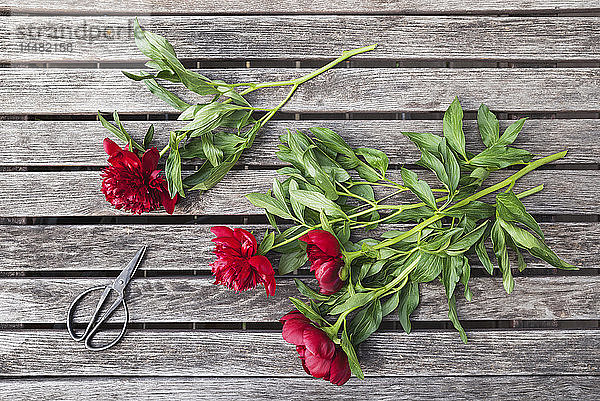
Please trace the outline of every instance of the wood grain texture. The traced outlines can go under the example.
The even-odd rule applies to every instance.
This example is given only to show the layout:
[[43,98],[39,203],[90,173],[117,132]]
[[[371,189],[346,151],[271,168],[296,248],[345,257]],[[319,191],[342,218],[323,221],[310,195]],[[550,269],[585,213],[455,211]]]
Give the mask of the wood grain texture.
[[[95,121],[4,121],[0,126],[0,166],[105,166],[107,157],[101,145],[104,138],[113,135]],[[419,157],[418,149],[400,132],[428,132],[442,134],[442,122],[433,120],[310,120],[306,121],[271,121],[260,133],[253,147],[245,153],[240,161],[242,165],[262,166],[283,165],[275,156],[280,135],[288,129],[306,130],[311,127],[326,127],[335,130],[353,147],[364,147],[366,138],[375,147],[387,153],[391,164],[415,163]],[[600,134],[600,119],[533,120],[527,121],[515,144],[537,155],[549,154],[568,149],[568,154],[559,163],[579,164],[600,163],[600,147],[595,145]],[[161,148],[168,143],[168,131],[179,128],[185,124],[175,121],[154,121],[150,122],[124,121],[125,128],[136,138],[141,141],[151,123],[155,125],[155,139],[152,145]],[[468,149],[477,152],[484,149],[475,121],[466,120],[464,126]],[[501,121],[501,130],[514,121]]]
[[[131,257],[131,252],[142,244],[149,246],[140,270],[154,271],[173,270],[209,270],[208,264],[214,260],[212,240],[213,236],[207,225],[67,225],[13,226],[0,226],[0,271],[92,271],[119,270]],[[547,242],[561,257],[583,269],[600,269],[600,250],[596,245],[600,230],[600,223],[542,223],[541,227],[546,237]],[[262,237],[267,226],[263,225],[243,225],[242,227],[254,233],[258,239]],[[407,225],[389,225],[369,234],[375,237],[387,229],[408,229]],[[548,268],[545,263],[528,259],[528,268]],[[357,233],[356,240],[364,233]],[[473,266],[478,266],[478,262],[472,261]],[[275,256],[273,262],[278,262]]]
[[335,0],[323,2],[285,0],[275,3],[270,1],[200,0],[139,0],[133,3],[108,0],[99,0],[91,3],[85,0],[31,0],[24,2],[17,0],[4,0],[0,8],[14,12],[104,14],[121,13],[136,14],[202,14],[206,13],[227,14],[279,14],[283,12],[291,14],[322,13],[359,13],[363,14],[380,13],[460,13],[526,11],[558,11],[580,9],[598,9],[598,4],[593,0],[531,0],[526,2],[515,0],[476,0],[468,2],[459,2],[448,0],[417,0],[409,3],[401,0]]
[[[291,277],[277,278],[276,296],[267,299],[262,287],[239,294],[215,285],[213,277],[181,278],[164,278],[137,278],[133,280],[127,294],[131,322],[275,322],[292,306],[287,297],[299,296]],[[589,320],[600,319],[600,277],[592,276],[516,277],[515,291],[508,296],[505,292],[500,278],[473,278],[470,283],[474,299],[470,302],[462,300],[462,286],[457,291],[459,317],[465,320]],[[112,279],[31,278],[0,279],[0,323],[65,323],[66,311],[72,300],[80,293],[93,286],[108,284]],[[421,304],[413,316],[416,321],[447,320],[447,302],[442,284],[436,283],[421,284]],[[391,313],[386,320],[398,321],[397,313]],[[303,280],[316,289],[317,285],[314,280]],[[88,300],[96,301],[92,295]]]
[[[118,346],[102,352],[89,352],[82,345],[71,340],[65,330],[0,330],[0,376],[74,376],[120,375],[151,376],[196,376],[305,377],[294,347],[284,342],[280,332],[226,331],[222,332],[130,330]],[[471,331],[469,344],[464,346],[456,332],[447,331],[419,331],[408,335],[401,333],[376,333],[360,346],[359,355],[366,376],[414,376],[425,377],[439,375],[465,376],[512,375],[600,375],[600,330],[570,330],[566,332],[550,330],[509,330],[505,331]]]
[[[8,172],[0,173],[0,198],[4,200],[0,206],[0,217],[49,216],[104,216],[127,215],[128,213],[114,209],[105,199],[101,191],[101,179],[99,171],[74,171],[70,172]],[[532,196],[525,198],[523,202],[531,213],[560,214],[598,214],[600,210],[600,199],[596,196],[600,191],[600,170],[543,170],[533,172],[520,179],[515,186],[515,191],[519,192],[541,184],[545,185],[544,190]],[[223,215],[262,214],[262,210],[255,207],[247,201],[244,195],[253,192],[267,192],[278,173],[270,170],[231,171],[219,184],[203,195],[194,191],[176,206],[175,215]],[[508,175],[503,173],[490,178],[489,185],[504,178]],[[398,201],[414,203],[416,199],[398,196]],[[388,174],[391,179],[400,179],[398,172],[394,171]],[[422,172],[421,177],[434,182],[432,176]],[[164,213],[164,211],[157,211],[152,214]]]
[[467,401],[478,399],[511,400],[519,399],[548,400],[590,400],[596,398],[600,380],[599,376],[475,376],[471,377],[439,376],[435,377],[369,377],[365,382],[353,378],[342,387],[334,386],[327,382],[306,377],[290,378],[210,378],[188,377],[101,378],[5,379],[0,382],[0,393],[14,401],[26,401],[52,399],[68,399],[157,400],[161,401],[182,400],[249,400],[281,398],[291,401],[303,401],[309,398],[316,401],[345,400],[356,398],[389,401],[403,400],[412,401],[448,400]]
[[[600,60],[600,18],[588,17],[497,17],[383,16],[314,16],[285,16],[141,17],[140,22],[145,29],[164,36],[170,41],[180,58],[203,59],[280,59],[335,58],[341,51],[378,43],[378,49],[356,58],[403,59],[417,59],[568,60]],[[136,47],[133,38],[133,17],[7,17],[0,28],[0,37],[5,38],[0,44],[0,62],[35,62],[64,61],[127,62],[148,60]],[[42,49],[30,45],[44,44]]]
[[[302,85],[282,111],[293,112],[385,112],[444,111],[455,96],[460,97],[464,110],[476,110],[482,102],[495,110],[519,112],[542,111],[600,111],[600,68],[571,68],[567,69],[545,68],[460,69],[374,68],[339,68],[330,71]],[[129,80],[116,69],[64,69],[8,68],[0,70],[0,102],[3,106],[2,114],[95,114],[98,110],[111,112],[115,109],[122,113],[160,113],[176,111],[148,92],[143,83]],[[199,71],[213,79],[222,79],[228,82],[278,81],[298,77],[310,71],[305,69],[253,69],[203,70]],[[257,107],[272,107],[285,97],[288,88],[269,88],[268,90],[255,92],[247,98]],[[201,98],[192,96],[178,85],[169,83],[164,85],[190,102],[200,102]]]

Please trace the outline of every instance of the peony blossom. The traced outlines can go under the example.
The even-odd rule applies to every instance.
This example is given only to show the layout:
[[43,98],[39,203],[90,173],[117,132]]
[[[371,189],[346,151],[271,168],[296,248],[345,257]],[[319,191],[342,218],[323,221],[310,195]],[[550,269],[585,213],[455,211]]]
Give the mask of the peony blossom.
[[310,271],[314,271],[315,276],[319,283],[321,293],[327,295],[335,293],[343,286],[344,282],[340,279],[339,274],[341,268],[344,264],[338,241],[331,233],[321,230],[313,230],[299,238],[303,242],[307,243],[307,253],[311,266]]
[[350,378],[351,373],[346,354],[341,349],[336,347],[334,343],[327,335],[327,334],[314,325],[309,319],[296,310],[289,313],[282,317],[280,321],[283,325],[282,335],[285,341],[295,345],[305,371],[310,375],[316,378],[321,378],[337,385],[343,385]]
[[217,236],[211,241],[215,243],[214,252],[218,259],[211,264],[212,272],[216,279],[215,284],[220,284],[239,292],[253,288],[260,284],[264,285],[267,296],[274,295],[276,283],[274,277],[274,271],[270,262],[264,255],[256,255],[258,246],[255,237],[246,230],[238,228],[234,230],[221,226],[211,227],[211,232]]
[[107,138],[103,141],[104,149],[109,156],[108,161],[110,166],[104,169],[101,174],[103,178],[101,189],[107,199],[115,208],[130,211],[135,214],[153,211],[162,205],[169,214],[173,213],[178,198],[177,194],[172,200],[169,194],[166,181],[160,174],[161,170],[156,169],[160,158],[158,150],[154,148],[146,150],[140,159],[136,153],[119,147],[114,141]]

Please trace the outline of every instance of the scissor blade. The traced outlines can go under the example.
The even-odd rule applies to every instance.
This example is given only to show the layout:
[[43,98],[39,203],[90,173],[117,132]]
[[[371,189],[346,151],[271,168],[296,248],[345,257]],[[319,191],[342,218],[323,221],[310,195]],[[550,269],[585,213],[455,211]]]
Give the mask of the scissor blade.
[[147,246],[145,245],[139,249],[134,257],[118,276],[114,282],[113,287],[117,290],[123,290],[127,285],[135,273],[145,253]]

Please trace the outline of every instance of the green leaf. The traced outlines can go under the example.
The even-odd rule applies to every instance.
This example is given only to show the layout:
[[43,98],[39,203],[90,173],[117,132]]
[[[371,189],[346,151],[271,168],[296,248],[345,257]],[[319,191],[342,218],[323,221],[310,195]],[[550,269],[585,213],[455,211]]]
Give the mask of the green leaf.
[[290,252],[282,254],[281,258],[280,258],[278,270],[280,275],[284,275],[296,270],[304,266],[308,260],[305,249],[297,249],[297,250]]
[[493,145],[498,141],[499,137],[499,122],[495,115],[491,112],[487,106],[483,104],[481,104],[478,110],[477,118],[478,126],[483,142],[487,148]]
[[387,155],[383,152],[376,149],[368,148],[358,148],[353,152],[357,155],[363,156],[368,164],[372,167],[380,171],[382,176],[384,176],[388,168],[389,162]]
[[443,121],[443,132],[450,148],[462,156],[466,161],[467,157],[465,147],[465,138],[463,130],[463,111],[457,96],[453,101],[444,114]]
[[487,272],[492,276],[493,272],[494,267],[490,260],[489,256],[485,247],[485,238],[482,238],[477,244],[475,248],[476,253],[479,259],[482,263]]
[[512,274],[508,257],[507,246],[504,232],[500,225],[500,221],[498,218],[491,229],[491,237],[493,244],[494,252],[498,261],[499,267],[503,277],[503,285],[507,293],[510,294],[514,288],[514,280]]
[[426,150],[421,150],[421,157],[417,164],[424,167],[429,169],[435,173],[440,182],[441,182],[448,187],[449,185],[449,179],[448,174],[441,160],[433,154]]
[[541,240],[529,232],[515,225],[498,218],[498,220],[500,225],[518,246],[528,250],[532,255],[545,261],[555,267],[563,269],[573,269],[577,267],[566,262],[561,259]]
[[281,182],[276,178],[274,178],[272,188],[273,186],[273,193],[286,212],[291,216],[291,212],[287,204],[286,198],[284,192]]
[[209,162],[205,162],[198,171],[190,175],[184,179],[184,185],[190,187],[190,190],[200,190],[205,191],[211,188],[221,180],[237,162],[241,154],[241,152],[229,156],[228,159],[219,164],[217,167],[213,167]]
[[300,293],[305,296],[311,299],[318,301],[324,301],[328,299],[329,297],[325,295],[323,295],[315,291],[306,285],[305,283],[298,279],[294,278],[294,281],[297,288]]
[[510,125],[505,131],[499,139],[497,143],[501,145],[509,145],[513,143],[516,139],[522,128],[527,118],[521,118],[515,122]]
[[379,299],[374,299],[368,307],[361,309],[351,321],[348,328],[351,333],[352,342],[355,346],[365,341],[373,332],[375,332],[381,323],[382,319],[382,307]]
[[464,235],[457,240],[453,242],[446,250],[446,252],[456,252],[463,253],[468,250],[480,240],[484,234],[488,226],[489,221],[485,221],[473,230]]
[[460,278],[462,271],[462,256],[456,256],[454,257],[444,258],[443,268],[440,279],[444,286],[446,292],[446,296],[449,300],[453,296],[456,285]]
[[330,129],[317,127],[314,127],[309,130],[315,137],[329,148],[338,153],[344,154],[348,156],[354,156],[354,153],[350,147],[346,143],[342,138],[342,137]]
[[447,177],[447,181],[443,182],[451,194],[453,194],[457,188],[460,178],[460,168],[456,158],[454,154],[448,147],[446,143],[446,137],[440,143],[439,150]]
[[458,331],[463,342],[467,345],[467,337],[465,332],[458,318],[456,307],[456,300],[454,294],[448,301],[449,312],[448,313],[449,320],[453,323],[454,328]]
[[349,365],[351,371],[355,376],[361,380],[364,380],[364,374],[361,369],[354,347],[351,342],[349,338],[345,326],[342,334],[341,341],[341,345],[342,349],[347,356]]
[[290,190],[290,196],[302,205],[318,212],[322,209],[326,215],[336,218],[347,218],[346,214],[341,209],[339,205],[328,199],[321,193],[305,190]]
[[112,133],[119,139],[127,143],[129,143],[131,139],[131,138],[127,132],[123,132],[120,128],[116,127],[109,122],[98,112],[98,117],[103,127],[110,131]]
[[265,255],[272,247],[274,243],[275,238],[275,234],[274,232],[268,233],[268,230],[264,237],[259,246],[257,252],[258,255]]
[[420,133],[406,132],[402,132],[402,134],[408,137],[422,152],[426,151],[436,156],[440,155],[439,154],[439,145],[442,139],[440,136],[434,134],[428,133]]
[[469,160],[469,165],[495,170],[505,168],[517,164],[523,164],[528,162],[532,159],[532,154],[525,150],[509,147],[499,144],[495,144],[475,156]]
[[181,160],[178,148],[180,139],[175,132],[171,132],[169,142],[170,148],[170,152],[165,164],[165,177],[167,181],[170,197],[174,198],[176,194],[185,197],[181,173]]
[[418,250],[414,253],[421,256],[420,262],[415,269],[411,272],[410,276],[410,280],[416,283],[425,282],[429,282],[433,280],[439,276],[442,270],[443,266],[443,258],[434,254],[423,252]]
[[154,134],[154,126],[155,125],[151,124],[144,138],[143,143],[143,147],[147,149],[150,145],[151,141],[152,142]]
[[460,276],[460,280],[464,287],[464,295],[467,301],[471,301],[472,297],[472,293],[468,285],[468,282],[470,278],[470,265],[468,259],[464,256],[462,256],[462,270]]
[[321,315],[310,306],[295,298],[289,297],[290,301],[293,303],[297,310],[310,320],[317,323],[320,323],[325,321]]
[[536,221],[526,210],[522,203],[512,191],[507,193],[499,193],[496,197],[496,208],[499,215],[502,219],[506,221],[520,223],[531,229],[533,231],[544,241],[544,235],[540,227]]
[[272,197],[266,194],[258,193],[251,193],[246,195],[246,197],[253,205],[266,210],[270,213],[276,216],[280,217],[284,219],[292,219],[292,216],[288,213],[286,206],[282,204],[279,200]]
[[381,304],[382,316],[386,316],[392,312],[398,307],[400,298],[400,294],[399,292],[395,292],[390,296]]
[[331,315],[336,315],[341,313],[347,310],[361,307],[365,305],[374,299],[375,299],[376,295],[374,292],[366,292],[362,293],[357,293],[352,296],[346,300],[343,304],[338,305],[332,309],[329,313]]
[[432,191],[428,184],[424,181],[418,179],[417,174],[407,169],[403,168],[401,170],[401,175],[404,185],[410,189],[418,198],[422,200],[425,204],[433,209],[437,209],[436,201]]
[[371,167],[360,162],[355,168],[354,166],[354,168],[361,178],[362,178],[367,181],[372,182],[376,182],[380,180],[381,176]]
[[146,79],[144,83],[150,92],[166,103],[177,109],[182,111],[188,108],[190,105],[184,101],[174,94],[167,90],[156,82],[156,80],[152,79]]
[[398,310],[399,316],[399,320],[402,326],[406,333],[410,333],[411,329],[410,314],[415,310],[419,303],[419,288],[417,282],[409,281],[402,289],[400,293],[399,300],[399,305]]
[[[304,218],[304,214],[305,206],[300,203],[293,197],[290,196],[290,203],[292,207],[292,209],[296,217],[303,223],[305,222]],[[299,189],[298,183],[293,179],[290,179],[289,190],[290,192],[295,191]]]
[[214,145],[213,140],[211,134],[205,135],[201,137],[201,141],[203,153],[207,160],[216,168],[221,162],[223,157],[223,152],[218,148]]

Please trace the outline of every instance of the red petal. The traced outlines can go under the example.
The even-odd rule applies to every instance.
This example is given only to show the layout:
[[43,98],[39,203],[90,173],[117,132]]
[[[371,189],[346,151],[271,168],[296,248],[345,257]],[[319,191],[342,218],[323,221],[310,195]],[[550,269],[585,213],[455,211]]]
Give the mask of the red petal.
[[338,349],[333,360],[331,364],[329,381],[334,384],[338,385],[342,385],[347,382],[351,375],[351,372],[346,354],[342,351]]
[[309,351],[313,354],[317,355],[321,357],[329,359],[333,358],[335,350],[335,345],[331,339],[321,330],[311,325],[307,327],[304,331],[303,336],[303,342],[307,349]]
[[215,226],[211,228],[211,232],[217,237],[233,237],[233,229],[232,231],[229,227],[223,226]]
[[145,152],[142,156],[142,167],[144,172],[148,173],[153,171],[156,169],[160,156],[157,148],[151,148]]
[[173,214],[175,206],[178,200],[178,194],[175,194],[175,198],[171,198],[169,192],[167,188],[167,184],[163,182],[162,189],[160,192],[161,202],[163,206],[168,214]]
[[111,156],[117,152],[122,150],[115,142],[108,138],[105,138],[103,142],[103,146],[106,153],[110,156]]
[[331,362],[331,358],[324,358],[313,354],[309,352],[306,352],[305,357],[305,363],[307,368],[312,376],[316,378],[322,378],[328,375],[330,370]]
[[283,339],[289,343],[297,345],[304,345],[303,334],[305,329],[312,326],[305,321],[298,319],[290,319],[285,322],[283,326],[282,333]]
[[340,255],[340,249],[339,244],[336,238],[330,233],[326,231],[322,230],[313,230],[308,233],[311,243],[315,245],[320,249],[326,254],[333,257]]
[[247,257],[255,255],[257,251],[257,242],[255,238],[252,234],[245,230],[237,227],[234,231],[234,237],[239,240],[242,245],[242,254]]
[[265,277],[274,275],[274,271],[272,266],[269,260],[263,255],[257,255],[252,257],[248,259],[250,265],[254,267],[260,276]]

